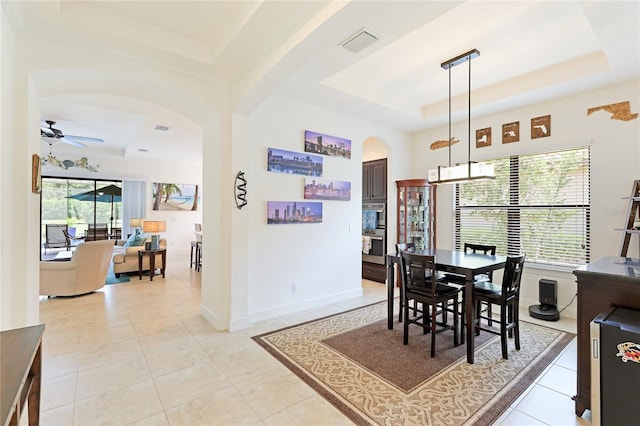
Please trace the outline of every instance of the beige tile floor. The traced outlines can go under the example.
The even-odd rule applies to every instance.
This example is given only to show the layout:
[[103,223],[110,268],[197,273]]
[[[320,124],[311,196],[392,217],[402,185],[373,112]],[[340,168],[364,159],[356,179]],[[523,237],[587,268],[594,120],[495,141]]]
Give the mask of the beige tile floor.
[[[43,374],[41,408],[41,425],[348,425],[352,422],[253,342],[250,336],[386,299],[385,285],[363,280],[364,296],[318,308],[257,323],[247,329],[231,333],[217,331],[199,314],[200,274],[188,267],[188,260],[173,261],[169,258],[166,278],[155,277],[153,283],[133,277],[130,283],[105,286],[101,291],[85,296],[66,299],[42,299],[40,308],[41,319],[46,325],[43,343]],[[574,416],[571,396],[575,393],[576,347],[574,341],[496,423],[502,425],[589,425],[590,421]],[[575,322],[563,321],[547,324],[575,330]],[[24,416],[20,424],[27,424]]]

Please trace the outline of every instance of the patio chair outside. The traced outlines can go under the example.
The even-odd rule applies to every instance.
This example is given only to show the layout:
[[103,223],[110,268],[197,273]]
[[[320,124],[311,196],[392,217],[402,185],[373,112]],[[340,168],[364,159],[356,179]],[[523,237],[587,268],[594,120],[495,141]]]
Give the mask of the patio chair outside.
[[67,248],[67,239],[65,234],[68,230],[68,225],[64,224],[46,224],[45,234],[45,238],[44,251],[46,255],[47,248]]

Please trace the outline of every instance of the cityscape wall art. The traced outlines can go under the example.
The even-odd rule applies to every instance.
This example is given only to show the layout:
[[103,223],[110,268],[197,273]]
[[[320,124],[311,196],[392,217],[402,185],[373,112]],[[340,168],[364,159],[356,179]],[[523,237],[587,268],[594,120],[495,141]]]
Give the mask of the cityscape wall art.
[[332,200],[349,201],[351,198],[351,182],[345,181],[326,180],[310,178],[305,178],[304,193],[304,199]]
[[307,130],[305,132],[305,152],[315,153],[323,155],[341,157],[349,159],[351,158],[351,140],[334,136],[318,133]]
[[268,148],[268,171],[318,177],[322,176],[323,166],[323,160],[322,156],[288,151],[274,148]]
[[322,202],[279,201],[267,201],[267,211],[268,213],[267,224],[289,224],[312,223],[321,223],[323,214]]

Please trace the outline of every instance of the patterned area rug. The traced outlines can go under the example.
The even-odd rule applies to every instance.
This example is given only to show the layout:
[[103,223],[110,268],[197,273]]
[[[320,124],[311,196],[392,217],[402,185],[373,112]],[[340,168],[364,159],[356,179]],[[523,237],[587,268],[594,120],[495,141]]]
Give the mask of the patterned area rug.
[[396,322],[393,330],[386,330],[386,302],[372,305],[254,337],[258,343],[357,424],[404,425],[488,425],[495,421],[555,358],[575,335],[521,321],[521,351],[516,351],[512,339],[508,344],[509,360],[502,360],[499,337],[484,332],[476,338],[475,364],[466,364],[465,345],[454,347],[452,333],[441,333],[436,338],[436,358],[429,358],[430,335],[425,335],[415,326],[410,327],[409,346],[402,345],[402,325]]

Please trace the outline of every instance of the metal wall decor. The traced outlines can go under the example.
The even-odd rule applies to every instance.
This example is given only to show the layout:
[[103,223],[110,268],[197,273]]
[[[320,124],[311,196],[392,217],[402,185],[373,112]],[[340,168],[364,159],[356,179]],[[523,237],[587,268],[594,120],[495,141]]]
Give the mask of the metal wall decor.
[[239,171],[236,176],[235,180],[234,189],[235,200],[237,208],[240,209],[246,205],[247,205],[246,194],[247,194],[246,185],[247,183],[244,172]]
[[515,142],[519,141],[520,139],[519,121],[513,122],[502,125],[502,142],[503,144]]
[[551,136],[551,118],[550,114],[545,116],[537,117],[531,119],[531,139],[547,137]]
[[630,101],[625,101],[616,103],[590,108],[587,111],[587,115],[590,115],[594,112],[602,110],[611,113],[611,119],[615,120],[628,121],[638,118],[639,113],[631,113]]
[[487,128],[476,130],[476,148],[491,146],[491,127]]

